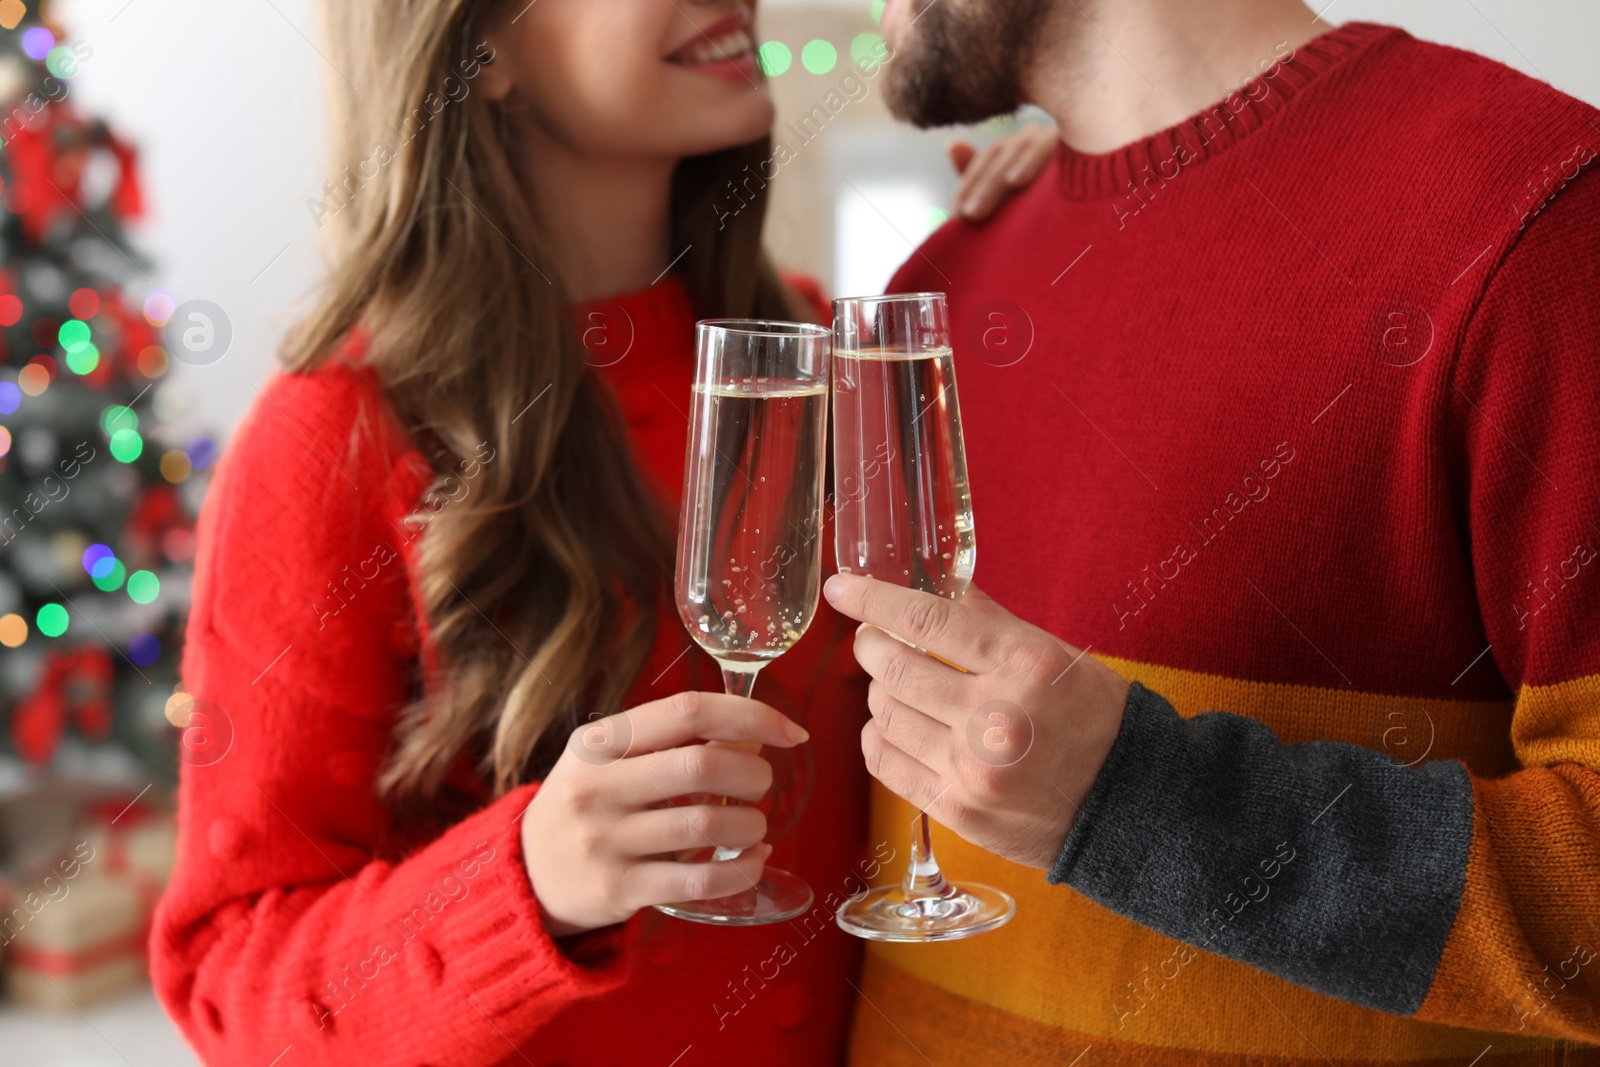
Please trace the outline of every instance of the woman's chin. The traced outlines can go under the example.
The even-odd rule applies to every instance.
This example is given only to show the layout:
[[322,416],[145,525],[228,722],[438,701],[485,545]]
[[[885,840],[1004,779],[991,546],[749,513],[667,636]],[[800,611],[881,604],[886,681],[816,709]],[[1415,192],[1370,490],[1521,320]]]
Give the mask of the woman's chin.
[[698,132],[705,135],[694,139],[700,147],[686,154],[701,155],[750,144],[769,136],[774,130],[776,111],[771,99],[763,89],[758,99],[753,99],[736,114],[723,113],[714,117],[708,116]]

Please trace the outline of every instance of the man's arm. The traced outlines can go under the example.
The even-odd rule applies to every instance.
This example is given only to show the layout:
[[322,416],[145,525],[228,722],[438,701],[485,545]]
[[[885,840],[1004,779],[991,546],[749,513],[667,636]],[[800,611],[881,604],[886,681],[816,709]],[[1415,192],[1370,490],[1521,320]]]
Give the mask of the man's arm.
[[[1329,741],[1287,746],[1256,720],[1219,711],[1183,719],[1157,693],[1123,683],[1103,664],[1014,617],[976,590],[959,605],[862,579],[829,579],[830,598],[845,612],[970,669],[961,675],[866,627],[857,638],[857,655],[874,680],[863,744],[870,770],[892,790],[920,807],[937,802],[939,820],[978,845],[1034,867],[1135,922],[1331,996],[1418,1019],[1479,1029],[1600,1042],[1600,557],[1600,176],[1587,172],[1530,225],[1496,269],[1446,384],[1452,424],[1439,449],[1469,549],[1491,661],[1517,695],[1510,738],[1522,769],[1499,780],[1476,777],[1454,760],[1407,766],[1360,746]],[[975,729],[1011,739],[976,761],[968,741]]]

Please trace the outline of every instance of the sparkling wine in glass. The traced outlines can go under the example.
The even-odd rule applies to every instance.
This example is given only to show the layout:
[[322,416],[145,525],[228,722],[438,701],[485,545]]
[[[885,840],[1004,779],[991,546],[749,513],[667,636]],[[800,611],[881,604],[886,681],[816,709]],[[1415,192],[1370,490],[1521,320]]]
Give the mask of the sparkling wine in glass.
[[[841,572],[860,574],[951,599],[963,597],[975,567],[975,541],[948,313],[944,293],[835,300],[833,370],[836,559]],[[1012,917],[1016,908],[1010,895],[988,885],[948,882],[935,860],[928,815],[923,811],[915,821],[908,872],[899,884],[872,889],[840,904],[836,921],[848,933],[873,940],[919,942],[965,938],[1000,927]],[[920,650],[958,670],[962,667]]]
[[[825,470],[830,331],[818,325],[752,320],[708,320],[697,325],[696,369],[685,468],[675,585],[679,613],[692,638],[719,663],[727,693],[750,697],[758,671],[796,644],[814,617],[820,593],[823,482]],[[657,905],[661,911],[684,919],[722,925],[755,925],[785,921],[807,911],[813,900],[812,890],[794,874],[767,866],[758,882],[730,897]],[[717,848],[711,859],[734,859],[741,851]]]

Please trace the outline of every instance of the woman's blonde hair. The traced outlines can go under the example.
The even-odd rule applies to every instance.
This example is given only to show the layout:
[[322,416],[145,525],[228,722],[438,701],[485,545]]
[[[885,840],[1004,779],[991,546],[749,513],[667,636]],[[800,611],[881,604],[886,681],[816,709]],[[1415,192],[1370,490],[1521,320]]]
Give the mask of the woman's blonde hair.
[[[396,414],[435,465],[438,486],[464,458],[494,449],[466,496],[430,515],[417,552],[422,609],[436,645],[441,673],[404,715],[380,788],[394,807],[412,817],[448,817],[446,774],[458,755],[467,751],[498,794],[548,769],[571,728],[590,714],[615,712],[650,652],[672,567],[669,519],[630,456],[628,440],[607,382],[583,357],[559,269],[541,235],[541,213],[512,164],[504,117],[470,85],[489,51],[472,28],[499,13],[465,0],[331,0],[325,12],[333,108],[333,184],[323,205],[332,268],[310,311],[289,334],[282,360],[296,372],[318,366],[359,323],[370,332],[369,356]],[[693,246],[680,264],[700,316],[811,317],[774,274],[761,249],[762,197],[730,217],[715,206],[723,187],[769,155],[766,142],[683,161],[673,179],[673,247]]]

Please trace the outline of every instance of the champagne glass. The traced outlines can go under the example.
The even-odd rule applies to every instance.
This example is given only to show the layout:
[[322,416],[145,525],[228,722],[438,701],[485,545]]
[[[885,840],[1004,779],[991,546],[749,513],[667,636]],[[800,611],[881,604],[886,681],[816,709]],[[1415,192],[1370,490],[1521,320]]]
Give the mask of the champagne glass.
[[[943,293],[835,300],[834,304],[835,539],[838,569],[958,600],[968,588],[975,566],[975,541],[947,306]],[[1015,901],[1000,889],[973,883],[953,884],[944,877],[935,859],[927,811],[916,818],[908,870],[901,883],[870,890],[839,905],[837,923],[849,933],[872,940],[920,942],[960,939],[998,928],[1014,915]],[[919,650],[961,671],[960,666]]]
[[[760,669],[799,641],[815,614],[820,593],[822,503],[824,487],[830,330],[821,326],[771,321],[709,320],[697,324],[696,367],[686,458],[675,586],[679,613],[692,638],[719,663],[726,692],[749,697]],[[658,905],[660,911],[692,921],[739,926],[783,922],[808,910],[814,898],[808,885],[793,874],[768,866],[758,882],[731,897]],[[709,856],[718,861],[736,858],[742,850],[717,848]]]

